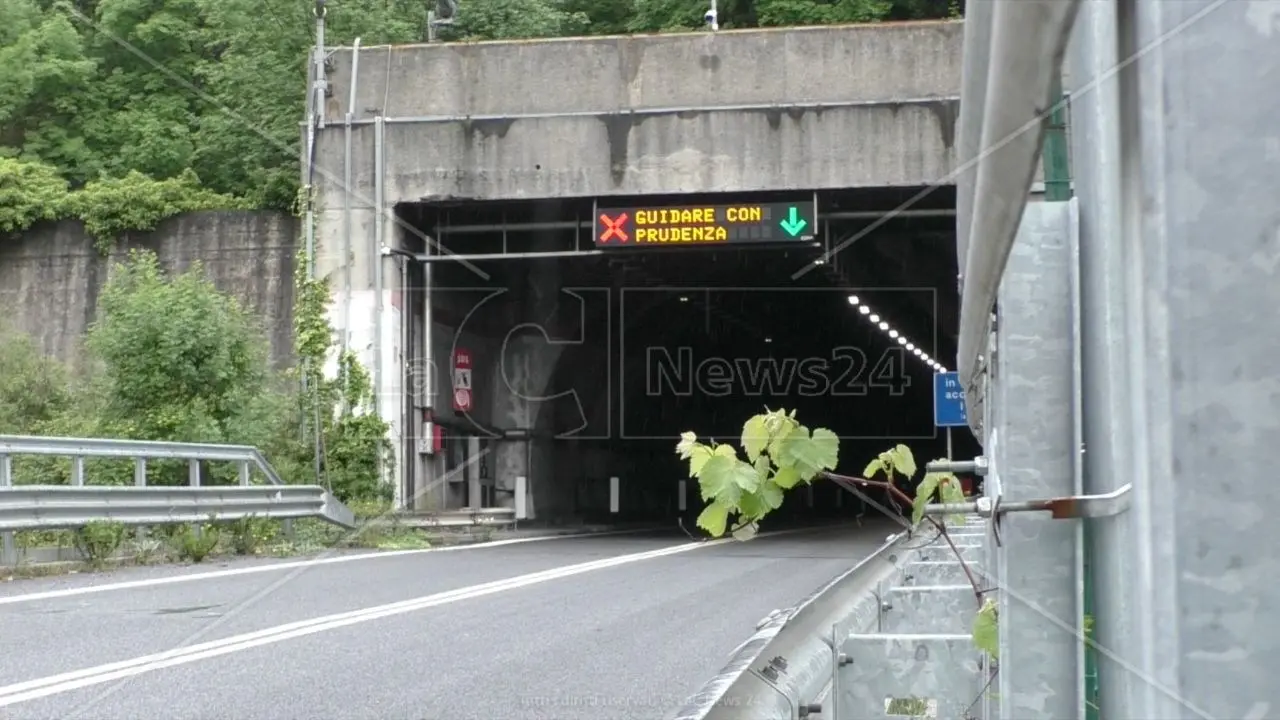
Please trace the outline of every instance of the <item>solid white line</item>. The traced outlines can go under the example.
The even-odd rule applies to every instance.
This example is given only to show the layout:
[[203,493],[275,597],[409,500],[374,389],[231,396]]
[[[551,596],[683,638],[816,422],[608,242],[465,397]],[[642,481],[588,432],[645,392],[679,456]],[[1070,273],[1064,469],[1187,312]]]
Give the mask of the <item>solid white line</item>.
[[68,588],[10,596],[0,596],[0,605],[69,597],[90,594],[215,579],[308,567],[422,554],[472,550],[543,541],[571,539],[582,539],[642,532],[646,530],[619,530],[602,532],[515,538],[472,544],[436,548],[384,551],[275,563],[242,568],[213,571]]
[[473,599],[593,571],[728,543],[731,538],[705,542],[684,544],[656,550],[572,565],[378,606],[300,621],[187,647],[0,687],[0,707],[29,701],[174,666],[181,665],[330,630],[446,604]]

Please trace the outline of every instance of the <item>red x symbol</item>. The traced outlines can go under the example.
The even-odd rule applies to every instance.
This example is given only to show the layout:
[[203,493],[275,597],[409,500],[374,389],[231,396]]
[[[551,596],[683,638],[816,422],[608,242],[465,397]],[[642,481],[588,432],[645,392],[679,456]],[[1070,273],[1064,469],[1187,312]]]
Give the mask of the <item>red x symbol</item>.
[[616,235],[621,243],[626,243],[630,238],[622,228],[628,218],[628,214],[624,212],[618,215],[616,219],[612,219],[607,215],[601,214],[599,219],[607,229],[600,236],[599,241],[603,243],[608,242],[610,238]]

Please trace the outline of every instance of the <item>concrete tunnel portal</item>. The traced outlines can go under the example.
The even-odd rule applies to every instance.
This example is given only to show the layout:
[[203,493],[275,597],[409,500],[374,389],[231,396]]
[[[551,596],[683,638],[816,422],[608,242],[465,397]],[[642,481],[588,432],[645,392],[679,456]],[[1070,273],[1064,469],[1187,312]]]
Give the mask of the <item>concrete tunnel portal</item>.
[[[687,470],[674,454],[674,443],[683,430],[737,445],[743,421],[766,408],[794,408],[806,426],[830,428],[841,437],[841,471],[857,475],[872,456],[900,441],[911,446],[920,461],[946,454],[947,436],[933,425],[933,369],[922,357],[953,358],[957,311],[953,189],[939,188],[906,211],[893,212],[922,188],[839,191],[591,198],[495,202],[402,203],[396,208],[409,261],[401,263],[409,322],[404,323],[407,385],[422,384],[423,367],[430,364],[435,382],[426,401],[408,392],[402,409],[408,438],[401,490],[417,509],[446,510],[514,505],[515,476],[527,477],[526,511],[536,523],[692,520],[703,506],[692,480],[682,504],[678,492]],[[695,209],[721,205],[720,216],[759,221],[761,206],[807,201],[815,214],[811,230],[767,241],[725,242]],[[831,483],[790,492],[774,523],[860,512],[861,502]],[[600,208],[634,208],[628,228],[688,226],[651,232],[652,243],[597,247]],[[954,433],[955,452],[971,451],[968,433]],[[664,208],[695,208],[683,215],[658,216]],[[459,387],[456,367],[469,371]]]

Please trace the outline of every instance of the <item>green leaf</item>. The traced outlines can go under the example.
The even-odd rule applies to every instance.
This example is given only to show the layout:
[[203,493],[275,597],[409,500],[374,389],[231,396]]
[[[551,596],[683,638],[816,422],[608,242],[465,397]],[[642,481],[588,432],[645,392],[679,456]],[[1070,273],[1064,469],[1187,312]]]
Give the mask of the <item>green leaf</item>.
[[778,485],[775,480],[770,479],[762,482],[757,493],[769,510],[776,510],[782,505],[784,497],[783,488]]
[[925,508],[934,494],[943,475],[939,473],[930,473],[925,475],[915,492],[913,504],[912,525],[918,524],[922,520]]
[[975,646],[995,658],[999,657],[998,627],[998,609],[993,599],[987,598],[975,617],[972,627],[972,636]]
[[685,432],[681,434],[681,438],[676,447],[677,453],[680,459],[690,459],[695,447],[699,447],[696,434],[692,432]]
[[707,461],[712,457],[712,453],[711,449],[703,445],[696,445],[689,450],[690,476],[695,478],[699,477]]
[[748,520],[758,520],[768,513],[770,509],[762,496],[757,493],[744,493],[739,497],[738,507],[739,511],[743,517]]
[[735,466],[739,461],[735,458],[730,458],[723,455],[712,455],[704,463],[698,476],[703,501],[717,501],[729,508],[737,507],[741,493],[741,488],[735,480]]
[[808,429],[801,426],[790,434],[782,449],[781,464],[793,465],[799,474],[801,480],[807,481],[823,471],[834,468],[838,459],[838,437],[829,430],[819,428],[810,436]]
[[875,475],[884,470],[884,462],[882,457],[877,457],[868,463],[863,472],[863,477],[866,479],[872,479]]
[[697,526],[705,530],[714,537],[721,537],[725,532],[729,513],[729,509],[717,502],[713,502],[705,507],[696,520]]
[[[940,484],[939,489],[939,494],[943,503],[948,504],[960,504],[966,502],[962,486],[959,481],[954,475],[947,473]],[[951,523],[960,524],[964,522],[964,515],[959,513],[950,515],[948,519]]]
[[755,466],[734,458],[731,476],[734,483],[744,491],[749,493],[754,492],[758,489],[768,472],[767,466],[762,474]]
[[772,478],[772,482],[784,490],[790,489],[800,482],[800,474],[794,467],[789,466],[779,468]]
[[768,416],[764,415],[756,415],[748,420],[744,425],[741,439],[741,443],[746,453],[748,460],[755,461],[765,449],[769,442],[771,433],[766,423]]
[[889,451],[890,461],[895,471],[909,479],[916,473],[917,467],[911,450],[905,444],[899,444]]

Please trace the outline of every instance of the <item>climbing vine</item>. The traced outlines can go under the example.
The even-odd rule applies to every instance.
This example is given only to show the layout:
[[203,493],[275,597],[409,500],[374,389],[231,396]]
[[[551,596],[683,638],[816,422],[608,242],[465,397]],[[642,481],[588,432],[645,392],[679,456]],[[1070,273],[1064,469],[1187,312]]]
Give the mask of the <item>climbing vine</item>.
[[83,188],[72,191],[53,166],[0,156],[0,232],[20,233],[38,222],[71,219],[81,220],[99,252],[106,254],[119,237],[126,232],[154,230],[161,221],[186,212],[246,209],[250,206],[245,200],[205,189],[194,172],[189,169],[172,178],[157,180],[137,171],[131,171],[122,177],[105,177],[88,182]]
[[[960,481],[950,473],[926,472],[915,492],[914,500],[901,489],[897,480],[909,481],[918,471],[911,449],[900,444],[880,454],[867,465],[861,478],[833,473],[839,458],[839,441],[835,433],[825,428],[809,429],[795,419],[795,411],[768,410],[745,421],[740,443],[746,459],[731,444],[701,443],[694,432],[683,432],[675,450],[680,458],[689,462],[689,475],[698,481],[702,498],[707,504],[698,517],[696,524],[716,538],[728,532],[740,540],[754,537],[760,520],[781,506],[785,491],[822,477],[842,484],[883,488],[895,501],[912,507],[912,528],[924,521],[933,526],[955,554],[972,587],[978,607],[972,629],[974,645],[994,657],[998,656],[997,607],[980,585],[947,532],[945,521],[925,514],[926,505],[936,497],[944,503],[959,503],[965,501]],[[883,480],[872,479],[883,474]]]
[[[330,293],[327,279],[314,277],[304,250],[299,252],[295,268],[294,345],[297,363],[292,372],[298,390],[296,407],[300,430],[293,461],[301,466],[318,469],[318,481],[326,485],[342,500],[387,500],[391,494],[391,485],[383,481],[382,474],[393,450],[388,437],[390,426],[375,411],[375,391],[368,373],[353,352],[337,352],[333,329],[327,315]],[[326,375],[325,366],[332,357],[336,360],[336,370],[331,377]]]

